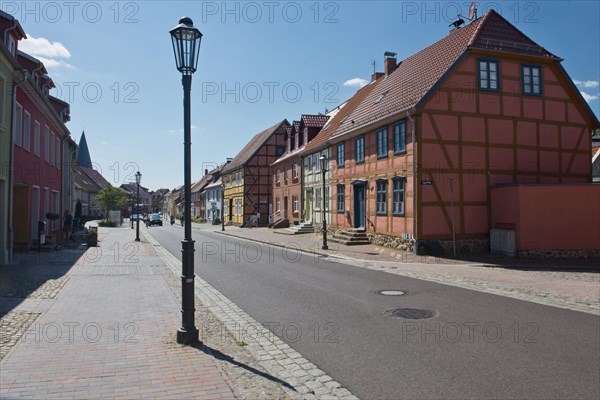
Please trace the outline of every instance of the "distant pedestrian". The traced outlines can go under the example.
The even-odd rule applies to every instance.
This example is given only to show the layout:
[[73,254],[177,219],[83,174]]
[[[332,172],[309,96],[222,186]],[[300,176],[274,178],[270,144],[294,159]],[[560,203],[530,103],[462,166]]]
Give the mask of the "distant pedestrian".
[[63,223],[63,228],[62,228],[64,240],[68,240],[70,239],[73,225],[73,216],[71,215],[69,210],[65,210],[64,214]]

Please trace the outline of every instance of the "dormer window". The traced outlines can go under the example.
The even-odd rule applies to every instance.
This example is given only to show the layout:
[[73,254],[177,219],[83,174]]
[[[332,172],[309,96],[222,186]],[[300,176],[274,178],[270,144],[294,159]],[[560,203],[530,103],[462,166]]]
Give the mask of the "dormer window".
[[303,143],[305,146],[308,142],[308,129],[306,126],[304,129],[304,141]]
[[295,134],[295,148],[297,149],[299,146],[299,134],[297,131]]
[[16,43],[15,39],[11,36],[9,34],[8,43],[8,49],[11,54],[15,57],[16,57]]

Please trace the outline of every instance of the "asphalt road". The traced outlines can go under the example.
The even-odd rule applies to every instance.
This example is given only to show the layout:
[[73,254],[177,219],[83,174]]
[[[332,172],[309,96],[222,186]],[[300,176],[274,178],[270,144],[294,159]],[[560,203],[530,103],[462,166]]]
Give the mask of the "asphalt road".
[[[325,260],[291,250],[259,244],[206,231],[194,230],[196,273],[253,317],[361,399],[502,399],[517,398],[540,399],[600,399],[600,318],[592,315],[355,267]],[[182,226],[150,227],[151,234],[177,258],[181,257]],[[433,312],[433,318],[415,320],[393,317],[388,310],[412,308]],[[405,292],[400,296],[383,296],[378,291],[391,289]]]

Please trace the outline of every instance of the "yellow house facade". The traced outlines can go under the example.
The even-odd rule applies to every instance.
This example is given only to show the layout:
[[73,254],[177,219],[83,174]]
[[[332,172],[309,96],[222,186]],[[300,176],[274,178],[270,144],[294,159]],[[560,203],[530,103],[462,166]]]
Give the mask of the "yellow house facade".
[[225,184],[224,197],[224,214],[225,222],[233,224],[240,225],[244,223],[244,178],[243,167],[232,171],[230,173],[224,174],[222,179]]

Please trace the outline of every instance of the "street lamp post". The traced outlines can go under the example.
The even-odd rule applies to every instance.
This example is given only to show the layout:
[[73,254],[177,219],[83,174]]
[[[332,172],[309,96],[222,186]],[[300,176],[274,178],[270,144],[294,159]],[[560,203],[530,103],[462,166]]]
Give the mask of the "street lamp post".
[[136,202],[137,212],[136,232],[136,236],[135,241],[140,241],[139,234],[139,222],[140,218],[139,207],[139,189],[142,175],[138,170],[135,175],[135,178],[137,186],[137,198]]
[[321,167],[322,175],[322,207],[323,235],[323,239],[322,250],[328,250],[327,239],[327,232],[326,211],[326,205],[327,203],[325,191],[326,189],[326,185],[325,181],[328,164],[327,158],[323,153],[320,158]]
[[132,219],[134,211],[134,201],[133,196],[130,192],[131,211],[130,216],[131,229],[134,229],[134,223]]
[[177,342],[186,345],[197,343],[199,334],[198,330],[195,326],[194,285],[194,244],[191,231],[191,101],[190,97],[192,77],[197,68],[198,58],[202,33],[193,26],[193,21],[188,17],[182,17],[177,26],[170,31],[177,69],[182,75],[182,83],[184,91],[183,103],[184,107],[184,239],[182,243],[182,325],[177,332]]
[[220,213],[222,225],[222,231],[225,231],[224,224],[224,200],[225,186],[225,182],[223,181],[221,185],[221,211]]

